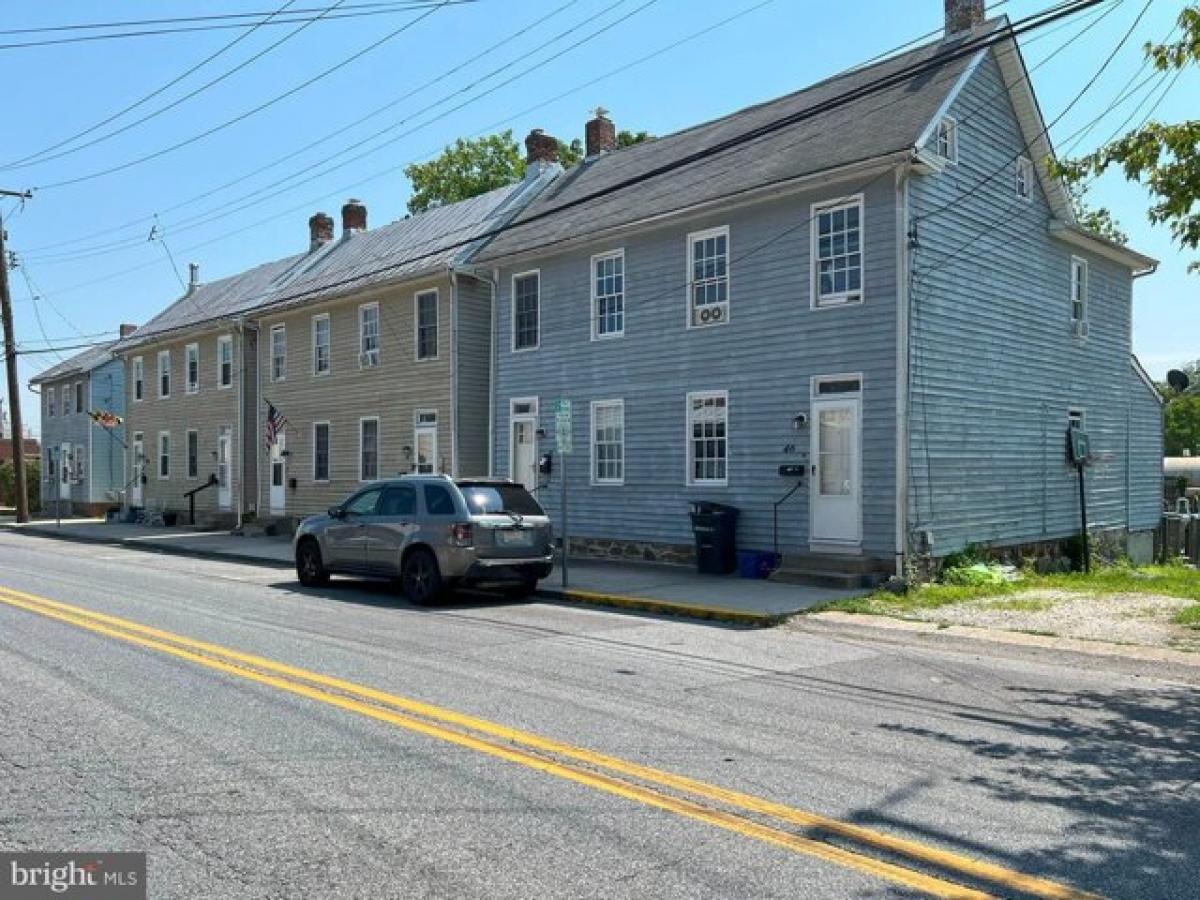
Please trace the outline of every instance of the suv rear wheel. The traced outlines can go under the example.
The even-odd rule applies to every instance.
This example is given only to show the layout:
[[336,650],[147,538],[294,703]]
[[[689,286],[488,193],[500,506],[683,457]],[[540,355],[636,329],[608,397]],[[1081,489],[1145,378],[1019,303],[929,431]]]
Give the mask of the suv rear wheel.
[[435,603],[441,598],[444,588],[436,557],[429,550],[418,548],[411,551],[405,559],[402,567],[401,582],[405,594],[412,603],[423,606]]

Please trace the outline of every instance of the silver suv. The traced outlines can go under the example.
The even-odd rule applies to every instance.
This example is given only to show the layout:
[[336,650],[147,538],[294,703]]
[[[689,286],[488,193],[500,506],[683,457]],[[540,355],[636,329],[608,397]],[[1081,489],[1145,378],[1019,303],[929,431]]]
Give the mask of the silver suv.
[[538,580],[551,574],[554,556],[551,522],[532,495],[520,484],[500,479],[455,479],[442,475],[407,475],[371,482],[325,514],[304,519],[293,540],[298,579],[306,586],[326,585],[332,573],[398,578],[408,598],[416,604],[431,604],[459,584],[496,585],[519,597],[535,590]]

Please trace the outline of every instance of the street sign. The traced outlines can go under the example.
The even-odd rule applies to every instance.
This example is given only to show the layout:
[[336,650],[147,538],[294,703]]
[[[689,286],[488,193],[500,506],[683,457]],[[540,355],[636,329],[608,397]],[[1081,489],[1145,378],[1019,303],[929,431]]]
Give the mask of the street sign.
[[557,399],[554,403],[556,443],[557,449],[560,453],[567,454],[571,453],[573,448],[572,437],[572,408],[570,399]]

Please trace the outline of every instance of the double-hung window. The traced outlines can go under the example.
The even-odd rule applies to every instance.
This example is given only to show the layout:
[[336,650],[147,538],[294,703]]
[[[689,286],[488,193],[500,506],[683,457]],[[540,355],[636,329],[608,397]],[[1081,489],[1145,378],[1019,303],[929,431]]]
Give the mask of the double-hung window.
[[217,338],[218,387],[223,389],[232,387],[233,377],[233,351],[232,336],[226,335]]
[[378,366],[380,357],[380,311],[378,303],[371,303],[359,307],[359,322],[360,344],[359,362],[360,368],[368,368]]
[[1021,156],[1016,159],[1015,180],[1015,191],[1017,196],[1023,199],[1028,200],[1032,199],[1034,171],[1032,160],[1025,156]]
[[592,256],[592,337],[596,339],[618,336],[624,333],[624,254],[623,250]]
[[169,398],[171,393],[171,374],[170,351],[165,350],[158,353],[158,395],[160,399]]
[[937,155],[948,162],[958,163],[957,125],[955,119],[947,115],[939,121],[937,129],[935,146]]
[[688,483],[694,485],[724,485],[728,483],[728,395],[726,391],[689,393],[687,397],[687,441]]
[[194,394],[199,391],[199,373],[200,369],[199,354],[199,345],[194,343],[187,345],[185,352],[185,393]]
[[72,414],[72,398],[70,385],[64,384],[62,390],[62,397],[63,417],[68,416]]
[[330,478],[330,424],[326,422],[316,422],[313,426],[313,480],[320,482],[327,482]]
[[331,324],[330,315],[326,313],[314,316],[312,320],[313,368],[313,375],[321,375],[328,374],[331,370]]
[[1088,265],[1085,259],[1072,256],[1070,266],[1070,290],[1071,318],[1073,327],[1077,336],[1086,336],[1087,319]]
[[434,359],[438,356],[438,305],[439,295],[437,289],[418,293],[414,296],[416,339],[416,356],[417,360]]
[[51,386],[46,388],[46,399],[47,417],[53,418],[57,415],[56,408],[57,389]]
[[540,272],[534,271],[513,276],[512,290],[513,350],[537,349],[540,342]]
[[162,481],[170,478],[170,436],[169,432],[159,432],[159,454],[158,477]]
[[689,327],[715,325],[727,320],[729,311],[729,228],[721,227],[688,235],[689,276]]
[[134,401],[141,401],[144,397],[144,361],[142,357],[133,357],[132,364],[133,396]]
[[199,460],[199,435],[197,430],[188,430],[186,433],[186,476],[189,480],[198,478]]
[[591,441],[592,483],[599,485],[619,485],[624,483],[624,400],[607,400],[591,402]]
[[813,291],[813,306],[818,308],[862,302],[863,259],[862,252],[862,197],[856,197],[813,206],[812,270],[814,274]]
[[287,368],[287,343],[286,326],[282,324],[272,326],[270,333],[270,378],[272,382],[285,381]]
[[76,382],[74,386],[75,404],[75,409],[77,413],[85,412],[84,394],[82,382]]
[[379,478],[379,421],[377,417],[360,419],[360,481],[370,481]]

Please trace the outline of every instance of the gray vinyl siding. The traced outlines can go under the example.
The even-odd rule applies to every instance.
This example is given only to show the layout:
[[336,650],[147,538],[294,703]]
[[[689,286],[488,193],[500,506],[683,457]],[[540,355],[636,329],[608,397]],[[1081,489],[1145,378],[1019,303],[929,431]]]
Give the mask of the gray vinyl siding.
[[[568,461],[571,533],[578,536],[683,544],[692,542],[687,502],[707,498],[740,508],[739,545],[768,550],[772,543],[772,505],[795,483],[776,474],[780,463],[809,462],[809,429],[795,430],[793,417],[810,409],[810,376],[861,371],[863,377],[861,458],[862,530],[864,552],[890,560],[894,551],[896,344],[895,188],[891,172],[884,176],[715,213],[501,269],[498,290],[498,369],[495,403],[495,474],[510,475],[510,399],[537,396],[546,437],[538,451],[554,449],[554,399],[572,399],[574,453]],[[857,306],[810,310],[810,204],[853,194],[864,190],[865,302]],[[688,329],[687,234],[718,226],[729,226],[730,310],[727,324]],[[728,487],[686,485],[686,396],[690,391],[728,391]],[[591,340],[591,255],[624,247],[625,258],[625,332],[623,337]],[[624,485],[594,487],[590,482],[590,401],[624,399]],[[541,336],[538,350],[512,351],[511,291],[513,273],[541,270]],[[809,549],[809,489],[807,485],[780,509],[780,545],[785,552]],[[555,456],[555,475],[539,497],[556,520],[560,511],[558,488],[563,461]]]
[[[57,479],[61,472],[55,472],[56,480],[48,480],[47,460],[58,458],[63,443],[70,443],[74,455],[80,448],[87,456],[84,469],[85,477],[81,480],[75,481],[72,467],[72,481],[69,486],[69,503],[82,504],[90,502],[90,484],[86,477],[91,455],[89,444],[91,421],[86,408],[88,393],[88,374],[82,373],[42,384],[42,468],[41,493],[44,508],[53,513],[53,502],[60,498],[60,483]],[[46,416],[46,391],[53,389],[56,393],[56,415],[51,418]],[[75,402],[75,387],[76,383],[82,383],[85,409],[77,410]],[[64,414],[63,389],[71,391],[71,411],[69,415]]]
[[[379,476],[410,471],[415,461],[414,415],[419,408],[438,410],[438,470],[450,474],[452,448],[450,366],[451,283],[448,277],[438,277],[365,292],[352,298],[308,306],[282,316],[261,319],[258,360],[262,402],[258,403],[255,448],[261,469],[259,504],[260,515],[270,516],[270,462],[264,440],[266,401],[272,402],[286,419],[285,507],[278,515],[303,516],[320,512],[341,501],[359,485],[359,430],[362,417],[379,417]],[[438,289],[438,358],[416,360],[414,294],[431,289]],[[377,301],[380,309],[380,364],[363,370],[359,365],[359,306]],[[313,375],[312,318],[320,314],[330,315],[331,368],[328,375]],[[330,423],[330,481],[314,481],[314,422]],[[271,327],[283,323],[287,333],[286,378],[281,381],[271,381]],[[404,457],[404,447],[412,448],[413,457]],[[297,487],[287,486],[293,477]]]
[[[931,530],[937,556],[972,542],[1012,543],[1068,536],[1079,529],[1077,480],[1065,454],[1068,408],[1082,408],[1097,462],[1087,472],[1089,517],[1092,527],[1125,526],[1131,282],[1129,270],[1048,235],[1050,209],[1039,184],[1029,202],[1016,197],[1013,158],[1024,145],[996,63],[988,57],[950,109],[958,122],[958,162],[940,174],[913,177],[910,194],[918,245],[912,254],[910,381],[911,389],[908,518],[913,528]],[[1070,280],[1073,254],[1088,260],[1088,337],[1075,337],[1071,325]]]
[[[91,422],[89,471],[91,502],[120,502],[120,495],[125,489],[125,428],[123,424],[111,430]],[[124,362],[117,357],[91,371],[89,378],[90,409],[109,411],[119,416],[125,416],[125,393]]]
[[488,475],[489,399],[491,368],[491,318],[492,312],[491,287],[487,282],[460,276],[457,280],[457,346],[454,360],[458,371],[456,397],[456,439],[458,451],[458,473],[468,475]]
[[1161,399],[1131,366],[1128,377],[1130,395],[1129,412],[1130,429],[1129,434],[1129,528],[1133,530],[1154,528],[1159,524],[1162,514],[1163,484],[1163,413]]
[[[166,510],[185,512],[189,508],[185,493],[201,485],[216,470],[215,455],[220,428],[231,428],[231,509],[219,510],[217,487],[209,488],[196,494],[197,522],[233,519],[243,500],[243,471],[239,441],[239,388],[247,372],[239,357],[243,341],[232,328],[190,335],[167,342],[146,344],[124,350],[127,408],[125,432],[131,447],[135,433],[143,432],[146,476],[143,501],[163,505]],[[223,335],[233,336],[233,382],[229,388],[218,388],[217,341]],[[193,342],[199,345],[199,391],[191,395],[186,392],[185,347]],[[165,349],[171,350],[171,396],[165,400],[158,397],[158,352]],[[198,478],[188,478],[186,464],[186,431],[198,431]],[[159,480],[158,439],[162,430],[170,433],[170,478]],[[133,400],[132,360],[140,355],[145,361],[144,400]],[[134,462],[132,452],[127,455],[127,477],[132,480]]]

